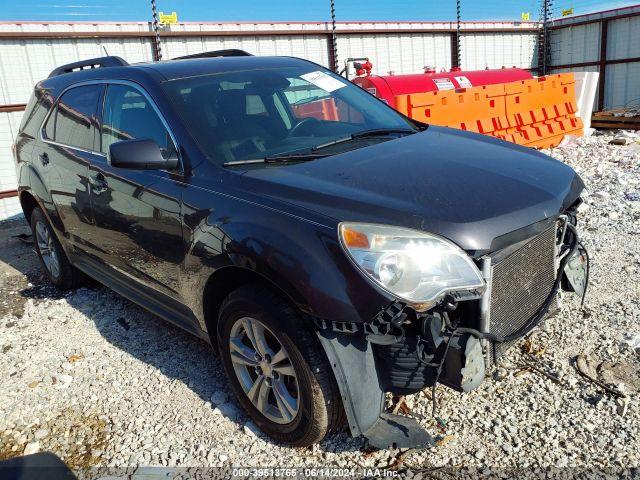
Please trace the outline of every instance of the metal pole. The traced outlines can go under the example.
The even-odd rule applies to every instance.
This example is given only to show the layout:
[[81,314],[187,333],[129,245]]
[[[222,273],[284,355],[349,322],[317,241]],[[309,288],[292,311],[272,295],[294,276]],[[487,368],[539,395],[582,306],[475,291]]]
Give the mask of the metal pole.
[[542,5],[541,18],[542,16],[542,26],[539,44],[539,57],[540,63],[539,67],[541,75],[547,75],[548,62],[550,55],[549,35],[548,24],[551,10],[552,0],[543,0]]
[[151,0],[151,5],[153,21],[153,29],[155,33],[155,40],[156,60],[160,61],[162,58],[159,29],[159,24],[156,6],[156,0]]
[[339,69],[338,64],[338,57],[336,35],[336,31],[335,8],[335,4],[334,0],[330,0],[331,15],[332,29],[332,37],[333,59],[333,63],[332,67],[333,71],[337,73]]
[[600,22],[601,29],[600,52],[599,64],[598,99],[597,111],[603,111],[605,108],[606,76],[607,70],[607,66],[606,62],[607,58],[607,44],[609,20],[605,19]]
[[547,27],[549,8],[548,9],[549,0],[543,0],[544,5],[543,6],[543,59],[542,72],[545,76],[547,72],[547,51],[548,47],[547,44],[548,34]]
[[455,67],[461,67],[461,51],[460,38],[461,16],[461,0],[456,0],[456,16],[457,20],[456,33],[456,63]]

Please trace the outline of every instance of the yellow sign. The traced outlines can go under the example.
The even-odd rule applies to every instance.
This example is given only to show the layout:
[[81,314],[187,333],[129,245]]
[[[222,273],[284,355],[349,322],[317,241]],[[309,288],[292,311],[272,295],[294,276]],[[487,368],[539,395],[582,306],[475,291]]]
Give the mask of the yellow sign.
[[162,12],[159,12],[159,23],[167,25],[178,24],[178,19],[177,14],[175,11],[170,14],[166,14]]
[[530,12],[522,12],[521,15],[521,20],[524,21],[529,21],[530,19]]
[[573,8],[569,8],[571,9],[562,10],[562,15],[563,17],[571,15],[574,13],[574,9]]

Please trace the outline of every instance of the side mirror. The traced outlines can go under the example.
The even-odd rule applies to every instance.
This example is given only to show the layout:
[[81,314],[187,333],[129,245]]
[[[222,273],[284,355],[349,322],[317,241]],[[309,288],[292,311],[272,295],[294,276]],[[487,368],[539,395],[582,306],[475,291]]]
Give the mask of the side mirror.
[[108,156],[108,163],[112,166],[120,168],[135,169],[172,169],[178,167],[178,158],[165,159],[162,155],[160,148],[153,140],[147,139],[136,139],[116,142],[110,145]]

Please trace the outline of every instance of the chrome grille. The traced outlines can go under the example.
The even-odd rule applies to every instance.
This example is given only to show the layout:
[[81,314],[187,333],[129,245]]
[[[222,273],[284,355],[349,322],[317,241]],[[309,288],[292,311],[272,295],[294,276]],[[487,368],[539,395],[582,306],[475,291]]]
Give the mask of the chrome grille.
[[[503,258],[496,257],[496,263],[492,265],[492,280],[488,328],[489,333],[505,336],[513,333],[520,329],[540,308],[552,290],[555,279],[555,253],[556,231],[554,226],[535,237],[513,252]],[[490,351],[491,358],[494,362],[510,348],[514,342],[508,342],[500,344],[493,344]]]

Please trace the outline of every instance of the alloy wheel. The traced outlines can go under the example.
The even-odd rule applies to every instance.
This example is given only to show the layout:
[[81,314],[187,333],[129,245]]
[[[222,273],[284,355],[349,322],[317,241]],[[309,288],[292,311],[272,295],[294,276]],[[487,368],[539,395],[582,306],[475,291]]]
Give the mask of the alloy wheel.
[[272,331],[257,319],[248,317],[243,317],[235,321],[230,333],[229,347],[233,368],[243,390],[256,409],[268,419],[279,424],[288,424],[294,420],[300,407],[300,395],[297,377],[289,355],[283,345]]
[[48,225],[41,221],[37,221],[35,226],[37,246],[46,268],[51,275],[55,278],[59,277],[60,273],[60,264],[53,237]]

